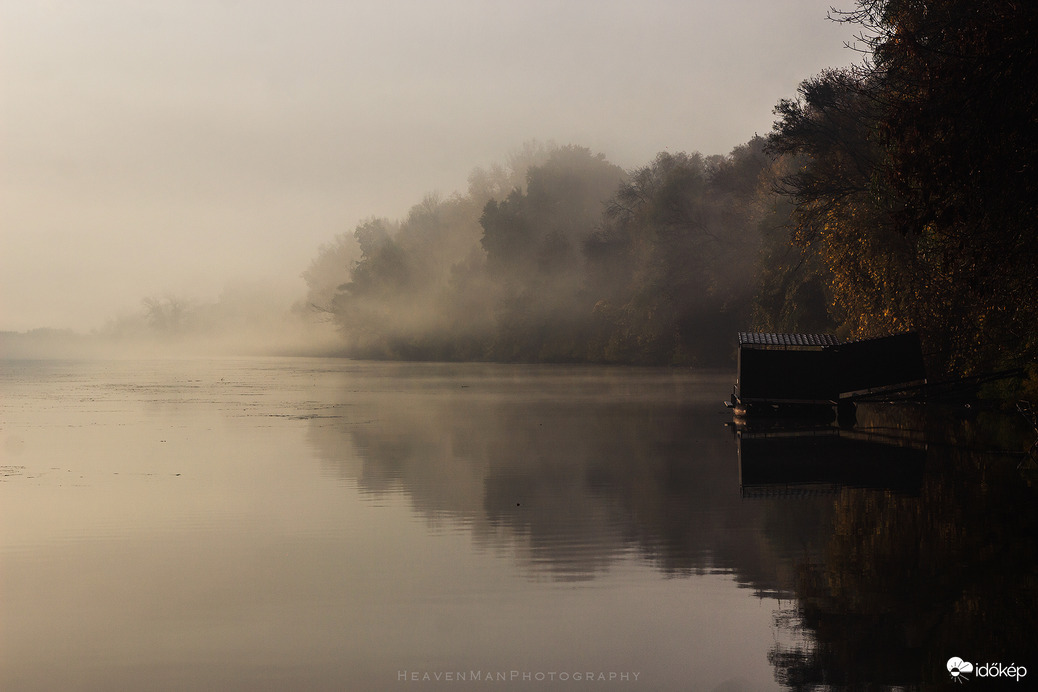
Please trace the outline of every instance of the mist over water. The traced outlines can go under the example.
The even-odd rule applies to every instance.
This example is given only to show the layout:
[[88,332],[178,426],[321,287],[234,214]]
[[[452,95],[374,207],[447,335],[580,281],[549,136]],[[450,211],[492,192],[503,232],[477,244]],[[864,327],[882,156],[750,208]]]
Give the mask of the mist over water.
[[[780,7],[758,0],[735,9],[710,3],[605,2],[593,9],[538,1],[506,6],[451,0],[426,7],[406,0],[295,5],[278,0],[237,3],[140,3],[115,0],[89,5],[62,2],[0,2],[0,78],[4,85],[0,242],[0,330],[65,329],[87,332],[124,312],[133,312],[142,298],[170,294],[191,300],[214,301],[228,281],[265,281],[304,292],[298,277],[321,245],[368,217],[400,218],[427,193],[464,193],[473,166],[490,167],[528,139],[587,145],[625,168],[641,165],[662,149],[723,152],[770,126],[772,106],[805,75],[841,60],[849,30],[825,20],[826,3],[806,2]],[[761,70],[761,50],[768,53],[767,70]]]
[[342,352],[341,339],[330,325],[307,314],[297,299],[289,300],[257,282],[226,289],[216,301],[193,300],[167,294],[143,299],[137,311],[113,318],[87,333],[66,329],[38,329],[25,332],[0,332],[0,357],[7,359],[50,359],[172,357],[291,354],[296,355],[332,355]]
[[512,154],[507,164],[472,170],[467,194],[428,195],[402,219],[371,218],[324,244],[300,276],[307,289],[291,296],[261,281],[229,284],[214,301],[167,293],[142,297],[138,310],[114,317],[88,334],[54,330],[2,334],[4,356],[18,358],[87,355],[338,355],[389,360],[572,362],[716,365],[733,361],[732,335],[750,321],[755,284],[753,274],[760,243],[758,201],[769,194],[763,181],[767,166],[759,138],[725,156],[661,154],[648,166],[628,172],[584,147],[529,143]]

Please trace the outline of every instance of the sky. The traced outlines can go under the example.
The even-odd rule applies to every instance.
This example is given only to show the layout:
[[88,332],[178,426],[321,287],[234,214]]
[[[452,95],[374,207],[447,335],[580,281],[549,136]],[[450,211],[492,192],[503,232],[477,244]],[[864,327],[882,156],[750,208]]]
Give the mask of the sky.
[[628,170],[649,163],[659,151],[723,154],[757,134],[769,133],[778,99],[793,97],[800,82],[826,68],[853,64],[853,27],[827,21],[830,0],[171,0],[0,0],[0,330],[24,331],[44,327],[89,331],[116,317],[138,311],[145,297],[173,295],[190,300],[215,300],[225,291],[254,285],[290,297],[306,293],[301,274],[322,246],[369,217],[401,218],[428,193],[464,192],[472,169],[502,162],[528,140],[585,146]]

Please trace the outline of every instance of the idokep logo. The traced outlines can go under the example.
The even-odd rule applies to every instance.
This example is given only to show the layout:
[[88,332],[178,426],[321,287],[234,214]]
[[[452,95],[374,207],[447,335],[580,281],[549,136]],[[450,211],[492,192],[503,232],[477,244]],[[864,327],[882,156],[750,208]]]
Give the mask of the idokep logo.
[[947,669],[953,681],[962,682],[969,680],[969,674],[973,674],[978,678],[1005,678],[1014,679],[1018,682],[1028,674],[1025,666],[1018,666],[1013,663],[1007,666],[1001,663],[994,663],[974,664],[957,657],[951,657],[947,663]]
[[958,682],[962,682],[969,679],[968,674],[973,672],[974,668],[972,663],[967,662],[958,657],[951,657],[947,663],[947,668],[953,681]]

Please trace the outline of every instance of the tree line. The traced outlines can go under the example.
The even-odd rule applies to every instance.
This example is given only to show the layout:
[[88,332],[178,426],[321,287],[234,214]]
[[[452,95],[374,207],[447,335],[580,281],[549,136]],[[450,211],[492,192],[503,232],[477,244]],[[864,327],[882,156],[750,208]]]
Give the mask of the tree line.
[[651,164],[628,173],[586,148],[575,146],[531,145],[508,166],[472,174],[468,194],[424,199],[400,222],[372,218],[325,247],[306,273],[311,307],[329,316],[341,330],[349,355],[370,358],[667,364],[716,364],[729,359],[732,331],[746,326],[755,289],[757,179],[766,164],[763,139],[756,139],[725,156],[660,153]]
[[502,166],[474,170],[466,193],[424,199],[403,220],[369,219],[323,248],[306,273],[309,306],[335,321],[349,355],[367,358],[720,365],[732,361],[737,330],[830,331],[849,339],[912,329],[920,333],[934,372],[965,373],[1034,363],[1038,341],[1036,195],[1036,13],[1032,2],[945,0],[859,0],[853,9],[830,16],[858,26],[863,58],[853,66],[827,70],[802,82],[795,97],[779,102],[771,135],[754,137],[725,156],[663,152],[647,165],[627,172],[581,146],[528,145]]

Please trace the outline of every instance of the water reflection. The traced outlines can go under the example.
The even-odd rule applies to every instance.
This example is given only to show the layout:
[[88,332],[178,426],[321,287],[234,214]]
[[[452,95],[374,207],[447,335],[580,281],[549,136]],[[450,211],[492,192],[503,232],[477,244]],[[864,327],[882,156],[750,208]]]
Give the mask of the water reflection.
[[[741,583],[763,593],[788,592],[792,558],[818,549],[828,500],[785,507],[742,502],[735,443],[724,427],[725,415],[718,402],[728,375],[691,377],[666,371],[622,372],[602,369],[579,374],[555,371],[548,377],[454,377],[435,395],[415,397],[415,391],[365,396],[355,390],[342,395],[341,410],[367,411],[367,416],[311,421],[309,438],[328,467],[374,496],[392,492],[406,492],[417,511],[433,523],[447,521],[467,527],[482,547],[515,550],[530,577],[585,581],[606,570],[621,556],[637,553],[671,576],[719,571],[734,574]],[[770,523],[770,532],[760,533],[761,523]]]
[[740,481],[743,497],[798,495],[810,493],[834,493],[845,487],[885,489],[904,494],[918,494],[923,482],[926,446],[906,437],[864,430],[829,427],[746,429],[738,431]]
[[[892,480],[894,488],[883,491],[844,487],[832,497],[832,521],[821,560],[800,562],[795,581],[796,603],[794,625],[809,634],[813,645],[789,650],[777,646],[770,655],[778,680],[792,689],[816,689],[820,686],[870,686],[939,687],[952,684],[945,665],[952,655],[970,661],[1033,664],[1038,645],[1038,515],[1035,492],[1019,469],[1020,454],[991,451],[1022,448],[1012,417],[955,419],[928,410],[901,409],[874,412],[866,424],[885,431],[903,430],[905,439],[917,439],[922,432],[931,440],[925,451],[905,452],[905,446],[876,455],[880,479]],[[891,475],[884,465],[893,458],[914,466],[914,454],[925,468],[912,492],[904,493],[906,477]]]
[[427,522],[464,527],[485,550],[513,551],[531,579],[590,580],[626,556],[635,553],[669,576],[724,572],[759,595],[794,599],[779,623],[802,645],[776,644],[769,657],[778,682],[794,690],[869,684],[910,687],[944,684],[948,679],[944,663],[952,654],[981,661],[1027,662],[1038,648],[1035,490],[1017,468],[1019,458],[981,450],[1020,447],[1016,425],[1003,419],[933,419],[925,412],[888,408],[862,412],[854,429],[726,431],[715,399],[688,390],[724,391],[719,378],[692,383],[658,374],[641,380],[600,377],[563,396],[567,385],[453,380],[449,390],[425,397],[381,395],[361,405],[355,392],[342,398],[341,408],[369,411],[370,417],[310,421],[309,438],[328,468],[373,496],[403,492]]
[[[734,435],[722,405],[731,375],[662,370],[261,360],[237,362],[20,366],[0,371],[3,462],[0,466],[0,557],[3,569],[0,681],[28,680],[21,688],[88,689],[223,687],[278,688],[379,689],[391,686],[400,670],[613,665],[644,671],[646,689],[734,689],[733,675],[749,677],[743,688],[930,687],[947,682],[947,658],[1022,664],[1036,670],[1036,481],[1024,458],[1034,433],[1006,416],[941,417],[926,409],[860,411],[855,429],[748,429]],[[64,651],[63,668],[52,667],[51,650]]]

